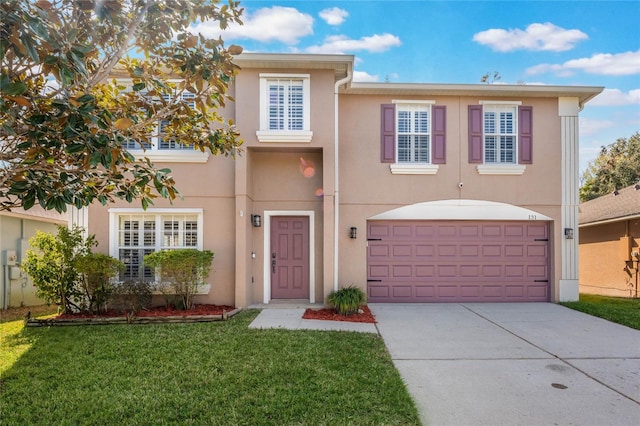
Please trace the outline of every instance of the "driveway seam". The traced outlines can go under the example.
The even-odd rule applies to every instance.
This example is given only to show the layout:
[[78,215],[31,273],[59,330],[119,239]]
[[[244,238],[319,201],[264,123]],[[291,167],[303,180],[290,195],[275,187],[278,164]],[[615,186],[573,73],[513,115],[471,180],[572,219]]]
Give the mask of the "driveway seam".
[[637,400],[625,394],[604,382],[596,378],[580,368],[569,362],[567,359],[638,359],[636,358],[619,358],[614,357],[610,358],[576,358],[574,357],[565,359],[547,350],[532,342],[513,332],[505,327],[475,311],[465,304],[459,304],[472,313],[512,335],[517,338],[550,355],[554,358],[564,363],[594,381],[622,396],[627,399],[640,405],[640,401]]

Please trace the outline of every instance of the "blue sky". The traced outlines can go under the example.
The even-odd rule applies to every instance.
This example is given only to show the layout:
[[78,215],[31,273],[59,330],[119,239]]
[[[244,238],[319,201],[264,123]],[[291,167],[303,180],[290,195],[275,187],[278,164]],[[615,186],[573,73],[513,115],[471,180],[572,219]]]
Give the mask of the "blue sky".
[[[378,81],[432,83],[479,83],[484,74],[498,71],[501,77],[498,83],[605,86],[605,91],[585,107],[580,118],[580,144],[581,170],[599,153],[601,147],[640,130],[640,1],[433,1],[429,0],[399,1],[277,1],[246,0],[242,2],[244,26],[233,26],[220,34],[227,44],[240,44],[248,52],[341,53],[356,55],[354,81]],[[198,29],[209,36],[220,32],[207,26]]]

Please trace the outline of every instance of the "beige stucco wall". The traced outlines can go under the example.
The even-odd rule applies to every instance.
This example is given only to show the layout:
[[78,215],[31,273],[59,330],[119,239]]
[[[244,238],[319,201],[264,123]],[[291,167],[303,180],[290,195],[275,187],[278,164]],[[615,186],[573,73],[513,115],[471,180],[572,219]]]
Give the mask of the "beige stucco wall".
[[[157,163],[159,167],[170,167],[181,195],[172,203],[164,199],[156,199],[150,211],[156,208],[203,208],[203,249],[215,252],[211,273],[207,281],[211,285],[208,294],[199,295],[196,303],[234,304],[234,278],[235,256],[234,230],[235,226],[233,183],[234,159],[225,157],[209,157],[208,162],[203,164]],[[89,225],[88,232],[95,235],[99,243],[96,251],[109,253],[109,208],[140,208],[140,204],[136,202],[130,204],[120,200],[105,207],[94,203],[89,209]]]
[[579,237],[579,288],[581,293],[594,294],[623,297],[637,297],[637,262],[628,262],[629,258],[624,255],[624,243],[620,239],[625,236],[631,236],[632,251],[639,251],[640,241],[640,220],[636,219],[580,228]]
[[[551,224],[552,278],[551,298],[558,300],[558,281],[561,275],[560,233],[561,191],[561,166],[560,119],[558,115],[557,99],[514,99],[534,108],[534,127],[533,162],[521,176],[479,175],[475,164],[468,164],[468,105],[478,104],[479,98],[463,97],[416,97],[411,100],[425,99],[434,100],[437,105],[446,105],[446,164],[440,165],[437,175],[392,175],[388,165],[380,162],[380,105],[402,97],[344,95],[340,99],[340,271],[340,285],[356,285],[366,289],[366,220],[375,215],[395,208],[420,202],[453,199],[464,199],[497,201],[530,209],[555,219]],[[350,226],[358,227],[358,238],[354,241],[347,236]],[[463,183],[462,189],[457,185]]]
[[[366,222],[374,215],[399,207],[427,201],[462,199],[497,201],[530,209],[552,218],[551,229],[551,299],[558,300],[558,282],[562,274],[561,249],[561,129],[557,98],[495,98],[499,100],[521,101],[522,105],[533,106],[533,162],[521,176],[479,175],[475,164],[468,164],[467,107],[489,97],[449,96],[424,96],[420,97],[342,94],[339,98],[339,192],[335,190],[335,70],[246,69],[241,71],[230,91],[235,98],[222,113],[225,118],[233,118],[244,142],[238,158],[210,157],[206,164],[158,164],[172,169],[182,196],[172,204],[158,199],[154,208],[202,208],[204,212],[204,248],[216,252],[210,279],[211,292],[200,298],[200,302],[232,304],[243,307],[263,301],[268,284],[265,272],[265,227],[251,227],[251,214],[259,214],[265,219],[265,212],[313,212],[315,221],[314,234],[315,300],[321,302],[334,287],[334,220],[335,198],[339,199],[338,247],[339,251],[338,284],[344,286],[354,284],[366,289]],[[447,107],[446,164],[440,165],[437,175],[392,175],[388,164],[380,163],[380,104],[390,103],[394,99],[428,99]],[[255,134],[260,127],[259,76],[260,72],[309,74],[311,87],[311,128],[313,135],[311,142],[259,142]],[[108,252],[108,207],[139,207],[118,201],[106,208],[98,205],[90,207],[89,233],[97,234],[101,251]],[[301,158],[314,166],[315,174],[305,177],[301,170]],[[350,239],[348,233],[351,226],[358,227],[358,239]]]
[[[235,98],[238,114],[236,123],[244,141],[244,153],[236,163],[236,208],[235,214],[238,219],[242,210],[246,220],[236,220],[236,244],[237,261],[236,270],[236,304],[241,306],[263,302],[265,294],[265,269],[266,263],[265,242],[265,227],[255,228],[250,226],[250,214],[260,214],[265,221],[265,211],[291,212],[303,212],[312,211],[314,215],[315,257],[312,261],[315,267],[315,299],[322,302],[324,296],[333,286],[333,256],[326,246],[332,242],[333,215],[326,212],[325,206],[332,201],[334,186],[334,74],[332,70],[295,70],[295,74],[309,74],[311,90],[310,105],[311,110],[310,125],[313,136],[311,142],[259,142],[255,132],[260,129],[259,104],[259,73],[282,73],[282,70],[255,70],[249,69],[241,72],[237,79]],[[303,163],[315,170],[312,176],[305,176]]]

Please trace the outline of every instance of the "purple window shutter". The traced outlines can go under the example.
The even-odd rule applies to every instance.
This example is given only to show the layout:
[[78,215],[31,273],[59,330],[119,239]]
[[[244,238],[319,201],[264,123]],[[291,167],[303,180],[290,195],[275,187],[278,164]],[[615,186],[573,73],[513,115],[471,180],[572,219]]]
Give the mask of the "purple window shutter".
[[434,105],[432,108],[432,158],[431,160],[432,164],[446,164],[446,106],[442,105]]
[[518,140],[519,164],[532,164],[532,145],[533,141],[532,118],[532,107],[528,106],[520,106],[518,109]]
[[468,115],[469,151],[469,163],[483,163],[483,110],[482,105],[468,105]]
[[395,163],[395,158],[395,104],[381,104],[381,163]]

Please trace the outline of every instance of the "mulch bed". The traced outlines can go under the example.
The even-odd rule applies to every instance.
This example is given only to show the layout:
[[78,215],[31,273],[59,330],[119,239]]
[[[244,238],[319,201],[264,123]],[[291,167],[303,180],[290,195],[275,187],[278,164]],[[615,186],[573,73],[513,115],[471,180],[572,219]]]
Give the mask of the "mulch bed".
[[[220,305],[199,304],[201,305],[194,305],[193,309],[185,310],[177,309],[171,306],[161,306],[144,309],[134,314],[137,317],[161,317],[186,316],[222,315],[224,312],[229,313],[236,308],[232,306]],[[60,314],[55,318],[63,319],[86,318],[109,318],[126,317],[126,314],[119,311],[107,311],[101,314],[74,313],[72,314]]]
[[359,313],[347,316],[338,314],[335,309],[324,308],[322,309],[306,309],[302,319],[330,320],[337,321],[342,321],[366,323],[376,323],[375,318],[367,306],[366,305],[361,307],[362,313]]
[[63,314],[45,319],[33,318],[24,320],[27,327],[48,326],[91,325],[122,324],[174,323],[224,321],[239,313],[242,309],[224,305],[196,305],[193,309],[181,310],[163,306],[146,309],[132,315],[128,315],[122,312],[108,311],[99,315],[79,313],[73,314]]

